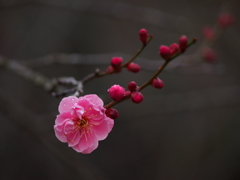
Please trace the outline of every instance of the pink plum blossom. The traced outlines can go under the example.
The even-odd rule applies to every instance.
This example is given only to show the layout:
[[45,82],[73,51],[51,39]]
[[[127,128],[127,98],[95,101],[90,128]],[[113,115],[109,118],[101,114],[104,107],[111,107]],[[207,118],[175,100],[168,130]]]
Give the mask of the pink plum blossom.
[[89,94],[91,95],[86,95],[78,98],[74,96],[70,96],[62,99],[59,105],[58,109],[60,114],[56,117],[54,128],[56,137],[62,142],[67,142],[69,147],[71,147],[78,152],[86,154],[90,153],[98,147],[98,141],[103,140],[107,137],[109,132],[112,130],[114,123],[113,119],[106,116],[105,111],[106,110],[103,106],[103,102],[98,96],[94,94]]

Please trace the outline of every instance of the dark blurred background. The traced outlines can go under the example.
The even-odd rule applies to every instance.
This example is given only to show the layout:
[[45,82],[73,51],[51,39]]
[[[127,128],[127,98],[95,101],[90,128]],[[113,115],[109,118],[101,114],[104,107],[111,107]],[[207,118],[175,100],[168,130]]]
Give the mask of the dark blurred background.
[[[56,139],[54,134],[53,127],[60,99],[53,98],[47,93],[27,80],[4,68],[0,67],[0,118],[1,122],[0,131],[0,179],[4,180],[21,179],[54,179],[63,180],[67,179],[98,180],[126,179],[183,180],[240,180],[240,81],[239,76],[240,56],[238,47],[240,43],[240,15],[239,11],[240,1],[206,0],[188,0],[174,1],[162,0],[117,0],[111,1],[101,0],[0,0],[0,55],[14,60],[21,61],[55,53],[76,54],[86,55],[89,59],[78,65],[62,65],[56,64],[33,68],[38,72],[45,74],[49,78],[64,76],[72,76],[79,79],[94,71],[97,67],[104,70],[113,53],[117,54],[133,55],[141,46],[138,36],[139,29],[145,28],[155,37],[139,57],[152,60],[159,60],[158,49],[159,45],[164,44],[168,45],[177,41],[180,35],[184,34],[190,37],[198,37],[198,43],[189,49],[186,54],[194,53],[202,43],[202,30],[205,25],[214,25],[220,12],[229,11],[235,16],[235,23],[224,32],[214,46],[218,54],[218,63],[224,65],[224,73],[211,73],[211,69],[206,71],[180,73],[173,71],[169,72],[165,71],[159,77],[165,81],[165,86],[161,91],[150,87],[143,91],[145,98],[141,104],[136,105],[129,101],[117,105],[120,116],[115,122],[115,126],[106,140],[100,142],[99,147],[90,155],[79,154]],[[85,88],[85,93],[97,93],[106,103],[110,101],[106,91],[112,84],[119,84],[126,87],[129,81],[133,80],[140,84],[144,83],[155,71],[144,70],[136,75],[126,71],[89,82]]]

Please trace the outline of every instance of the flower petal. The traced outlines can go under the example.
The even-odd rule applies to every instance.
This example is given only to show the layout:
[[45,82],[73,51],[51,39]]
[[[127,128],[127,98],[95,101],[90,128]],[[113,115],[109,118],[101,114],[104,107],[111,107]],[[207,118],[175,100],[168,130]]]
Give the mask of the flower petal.
[[111,131],[114,125],[114,120],[108,117],[107,117],[104,119],[108,122],[109,126],[109,133]]
[[98,147],[98,141],[95,135],[93,134],[89,135],[91,136],[84,135],[81,137],[79,143],[75,146],[71,147],[78,152],[79,152],[83,153],[88,154],[90,153]]
[[67,135],[68,141],[69,148],[70,147],[76,146],[79,142],[80,138],[80,131],[78,130],[74,132]]
[[62,142],[67,142],[67,138],[64,133],[65,132],[61,131],[61,126],[59,127],[58,125],[54,125],[54,129],[56,137]]
[[84,113],[84,116],[88,117],[91,121],[97,121],[99,123],[102,121],[105,115],[104,113],[103,115],[103,112],[95,110],[96,109],[90,108]]
[[61,125],[67,121],[68,120],[72,118],[73,117],[69,112],[65,112],[67,113],[64,113],[57,115],[55,122],[56,125]]
[[83,98],[79,100],[78,105],[79,106],[80,106],[84,107],[84,111],[85,110],[83,115],[86,117],[88,117],[90,119],[97,121],[102,120],[105,115],[101,110],[102,109],[100,109],[92,104],[86,99],[83,99]]
[[88,148],[82,151],[83,154],[89,154],[93,151],[98,147],[98,142],[99,144],[98,140],[96,140],[91,144],[93,145]]
[[78,98],[74,96],[71,96],[63,98],[59,105],[58,109],[59,111],[59,113],[70,112],[73,105],[78,102]]
[[101,98],[100,99],[97,95],[93,94],[88,94],[90,95],[85,95],[84,98],[88,100],[90,102],[92,103],[90,104],[93,104],[99,107],[103,107],[104,104]]
[[102,121],[102,123],[98,125],[92,126],[92,129],[96,136],[98,140],[104,140],[108,135],[108,134],[111,130],[113,126],[113,122],[114,123],[112,119],[108,118],[111,120],[110,123],[107,121]]

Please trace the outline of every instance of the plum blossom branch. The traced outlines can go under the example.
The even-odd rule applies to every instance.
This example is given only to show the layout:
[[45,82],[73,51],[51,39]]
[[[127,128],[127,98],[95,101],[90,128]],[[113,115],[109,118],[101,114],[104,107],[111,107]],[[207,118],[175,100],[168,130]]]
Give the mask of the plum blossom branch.
[[[179,52],[170,58],[170,59],[165,61],[163,65],[159,67],[158,71],[145,83],[139,87],[139,91],[143,90],[144,88],[151,84],[154,79],[159,75],[168,64],[169,63],[174,59],[178,57],[178,56],[184,52],[181,51]],[[195,44],[197,40],[198,39],[194,38],[189,43],[187,46],[187,48],[194,44],[194,42]]]
[[[50,79],[42,74],[35,71],[21,63],[16,60],[9,59],[2,56],[0,56],[0,65],[13,72],[41,87],[45,90],[51,93],[53,96],[58,97],[62,97],[68,95],[73,95],[78,96],[83,93],[83,86],[81,81],[77,81],[75,78],[71,77],[62,77],[58,78]],[[67,89],[63,87],[65,86],[69,86],[72,88]],[[64,86],[62,87],[59,86]]]
[[29,68],[21,63],[15,60],[13,60],[6,58],[2,56],[0,57],[1,61],[0,64],[1,64],[6,68],[29,80],[35,84],[39,86],[41,86],[46,90],[48,91],[49,90],[52,88],[52,81],[45,76],[40,73],[38,73]]
[[103,77],[103,76],[118,72],[125,67],[126,67],[138,57],[140,53],[144,50],[148,43],[152,40],[153,36],[150,36],[145,44],[144,42],[142,46],[135,54],[135,56],[134,54],[132,58],[131,58],[125,63],[118,68],[113,68],[109,70],[103,71],[105,72],[100,72],[100,70],[98,69],[95,70],[95,72],[89,75],[88,75],[81,80],[83,84],[87,83],[89,81],[94,79],[95,78],[99,77]]
[[[165,61],[163,65],[159,67],[155,74],[146,82],[138,88],[137,87],[137,91],[139,91],[139,92],[152,83],[152,82],[164,69],[169,63],[170,62],[184,52],[185,51],[179,51],[179,52],[175,54],[167,60]],[[108,109],[123,101],[127,100],[131,98],[131,96],[130,92],[124,96],[121,100],[117,101],[115,100],[104,106],[107,110]],[[194,38],[188,43],[187,48],[194,44],[197,40],[198,39]]]

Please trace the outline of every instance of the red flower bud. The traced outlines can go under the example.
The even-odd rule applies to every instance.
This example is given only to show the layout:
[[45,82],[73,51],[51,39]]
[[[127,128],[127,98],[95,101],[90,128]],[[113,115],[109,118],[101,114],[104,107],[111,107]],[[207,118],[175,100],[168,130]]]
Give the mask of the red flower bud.
[[124,96],[125,89],[122,87],[118,85],[115,85],[111,86],[108,90],[108,92],[111,98],[116,101],[120,101]]
[[113,68],[119,68],[121,65],[123,61],[124,60],[120,57],[113,57],[111,60],[111,64]]
[[176,54],[181,51],[180,50],[180,49],[178,44],[174,43],[175,44],[170,45],[169,49],[171,56]]
[[229,26],[234,23],[234,18],[231,14],[227,13],[224,13],[220,14],[218,19],[218,23],[220,27],[225,28],[228,26]]
[[209,40],[209,41],[214,39],[215,37],[215,31],[210,27],[206,26],[203,30],[203,37],[208,40]]
[[131,94],[131,92],[129,91],[125,91],[124,94],[125,97]]
[[167,60],[171,57],[171,53],[170,52],[169,47],[168,47],[164,45],[162,45],[162,47],[161,45],[159,49],[159,53],[163,58],[163,59]]
[[132,81],[128,84],[128,89],[132,92],[136,90],[137,86],[136,82]]
[[136,103],[137,104],[142,102],[143,100],[143,96],[141,92],[136,91],[131,93],[131,98],[132,102]]
[[127,69],[132,72],[135,73],[139,72],[141,68],[140,65],[134,63],[130,63],[129,65],[128,63]]
[[157,78],[155,78],[152,82],[152,86],[158,89],[159,89],[163,88],[164,84],[164,83],[161,79]]
[[104,72],[109,73],[114,71],[114,68],[110,65],[106,70],[106,71]]
[[181,51],[184,52],[186,49],[188,45],[188,40],[187,36],[184,35],[180,37],[179,40],[179,46]]
[[141,29],[139,32],[139,37],[140,39],[143,43],[145,46],[147,43],[148,38],[149,34],[148,36],[148,31],[145,29]]
[[107,117],[111,118],[112,119],[117,119],[119,115],[118,111],[116,109],[110,108],[108,109],[106,109],[105,113]]
[[204,50],[203,53],[203,57],[207,62],[212,63],[216,62],[217,58],[217,54],[216,53],[213,49],[209,48],[208,48]]

